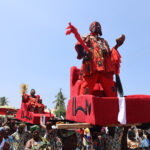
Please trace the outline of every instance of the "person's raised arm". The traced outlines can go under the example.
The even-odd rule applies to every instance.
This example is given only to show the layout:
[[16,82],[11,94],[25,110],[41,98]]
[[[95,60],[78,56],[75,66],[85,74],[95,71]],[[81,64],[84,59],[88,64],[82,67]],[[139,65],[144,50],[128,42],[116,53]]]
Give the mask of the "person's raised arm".
[[41,114],[40,119],[40,126],[44,129],[46,130],[46,125],[43,124],[43,116]]

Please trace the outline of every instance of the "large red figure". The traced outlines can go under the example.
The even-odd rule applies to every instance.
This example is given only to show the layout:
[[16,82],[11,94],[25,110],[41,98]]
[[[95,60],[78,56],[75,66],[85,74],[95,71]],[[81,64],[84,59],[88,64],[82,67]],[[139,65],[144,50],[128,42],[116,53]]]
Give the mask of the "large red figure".
[[[101,37],[102,33],[101,27],[98,22],[93,22],[90,26],[90,34],[85,36],[81,38],[77,30],[70,22],[66,34],[73,33],[78,41],[75,47],[78,54],[77,58],[83,60],[81,69],[77,69],[74,65],[71,69],[70,74],[70,98],[68,102],[67,110],[66,115],[66,119],[71,121],[80,122],[101,126],[115,125],[116,126],[122,124],[133,124],[150,123],[149,111],[150,113],[150,95],[132,95],[124,96],[119,76],[120,69],[121,57],[118,51],[117,52],[118,47],[122,45],[126,37],[123,34],[120,38],[116,39],[116,44],[111,50],[106,40]],[[113,81],[113,75],[117,76],[116,77],[116,82]],[[119,91],[120,97],[117,97],[117,90]]]
[[90,34],[85,36],[81,38],[77,30],[74,26],[69,23],[68,30],[66,33],[67,35],[73,32],[75,36],[78,41],[75,46],[75,48],[78,54],[77,58],[79,59],[83,59],[80,73],[80,77],[82,81],[81,84],[80,91],[80,95],[88,94],[93,95],[93,89],[96,83],[99,83],[102,87],[104,91],[104,96],[109,97],[116,97],[117,95],[117,89],[116,84],[113,80],[113,75],[116,74],[117,78],[119,77],[121,57],[118,51],[117,50],[118,47],[122,45],[125,39],[125,36],[123,35],[119,38],[116,40],[116,44],[111,50],[106,40],[103,38],[101,38],[102,34],[102,31],[101,26],[99,22],[93,22],[90,26]]

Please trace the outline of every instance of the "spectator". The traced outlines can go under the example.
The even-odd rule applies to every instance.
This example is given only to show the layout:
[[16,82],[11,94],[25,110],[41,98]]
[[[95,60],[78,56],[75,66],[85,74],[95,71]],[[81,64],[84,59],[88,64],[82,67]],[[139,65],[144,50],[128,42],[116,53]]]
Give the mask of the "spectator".
[[52,125],[53,125],[51,121],[49,119],[46,123],[46,126],[43,122],[43,116],[41,115],[40,119],[40,123],[41,127],[45,130],[46,133],[44,137],[46,138],[47,134],[50,133],[52,129]]
[[10,135],[11,135],[16,132],[17,128],[16,121],[14,120],[10,120],[9,124],[10,130]]
[[84,131],[83,144],[86,148],[86,150],[90,150],[92,145],[91,146],[92,142],[91,139],[90,132],[89,128],[86,128]]
[[13,142],[13,138],[14,137],[10,136],[10,128],[8,126],[4,126],[4,138],[5,142],[8,142],[10,146],[10,150],[13,150],[13,144],[14,140]]
[[77,149],[76,147],[77,150],[80,149],[78,150],[84,149],[83,141],[84,133],[84,129],[80,128],[81,129],[78,129],[76,133],[77,137]]
[[32,126],[31,126],[30,130],[32,134],[33,138],[28,141],[25,146],[25,150],[39,150],[43,145],[42,138],[41,140],[40,133],[40,129],[38,125],[34,125]]
[[46,138],[45,139],[43,136],[42,141],[45,143],[46,147],[53,149],[51,150],[61,150],[62,148],[62,144],[60,139],[57,135],[57,130],[56,129],[52,129],[51,131],[46,134]]
[[1,117],[0,120],[0,127],[2,127],[6,125],[8,121],[7,114],[4,119],[4,122],[2,121],[3,119]]
[[76,131],[71,130],[67,131],[69,130],[62,130],[58,132],[59,135],[61,139],[62,143],[62,150],[76,150],[78,144],[77,133]]
[[148,150],[149,146],[149,141],[143,131],[144,130],[139,129],[138,132],[139,136],[140,146],[139,146],[141,150]]
[[24,143],[25,138],[24,140],[25,126],[27,126],[23,123],[21,123],[18,127],[17,131],[16,132],[12,134],[12,136],[14,140],[14,145],[13,143],[14,147],[13,145],[14,149],[15,150],[24,150],[24,146],[25,142]]
[[4,128],[2,127],[0,127],[0,150],[9,150],[10,147],[8,142],[5,141],[3,136],[4,134]]
[[101,150],[121,150],[121,141],[123,133],[123,127],[110,127],[108,128],[109,130],[108,134],[103,134],[101,140],[101,145],[102,143]]
[[98,126],[95,127],[90,130],[91,131],[92,143],[92,150],[101,150],[101,140],[100,142],[101,138],[101,135],[100,137],[101,132],[101,128]]
[[137,140],[135,131],[132,127],[131,129],[129,129],[128,133],[128,137],[127,141],[128,149],[131,150],[137,150],[139,147],[139,141]]

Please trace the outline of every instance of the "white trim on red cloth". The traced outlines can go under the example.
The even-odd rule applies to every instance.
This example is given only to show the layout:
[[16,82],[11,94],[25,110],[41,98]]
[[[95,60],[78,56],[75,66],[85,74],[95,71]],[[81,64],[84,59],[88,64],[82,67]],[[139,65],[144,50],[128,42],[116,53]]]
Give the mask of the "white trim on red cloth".
[[118,118],[118,122],[120,122],[120,124],[126,124],[126,106],[125,97],[118,97],[119,101],[118,100],[119,104],[119,109]]

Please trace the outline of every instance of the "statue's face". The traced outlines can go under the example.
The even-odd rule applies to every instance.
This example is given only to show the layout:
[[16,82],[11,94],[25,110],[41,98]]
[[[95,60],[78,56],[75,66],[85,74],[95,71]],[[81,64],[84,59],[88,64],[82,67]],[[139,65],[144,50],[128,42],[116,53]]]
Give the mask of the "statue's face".
[[102,32],[101,29],[101,28],[100,24],[96,22],[95,25],[95,33],[98,34]]
[[35,90],[33,88],[30,93],[31,95],[35,95]]
[[93,33],[97,35],[101,35],[100,36],[102,35],[102,31],[101,26],[99,22],[95,22],[91,23],[90,27],[90,31]]

